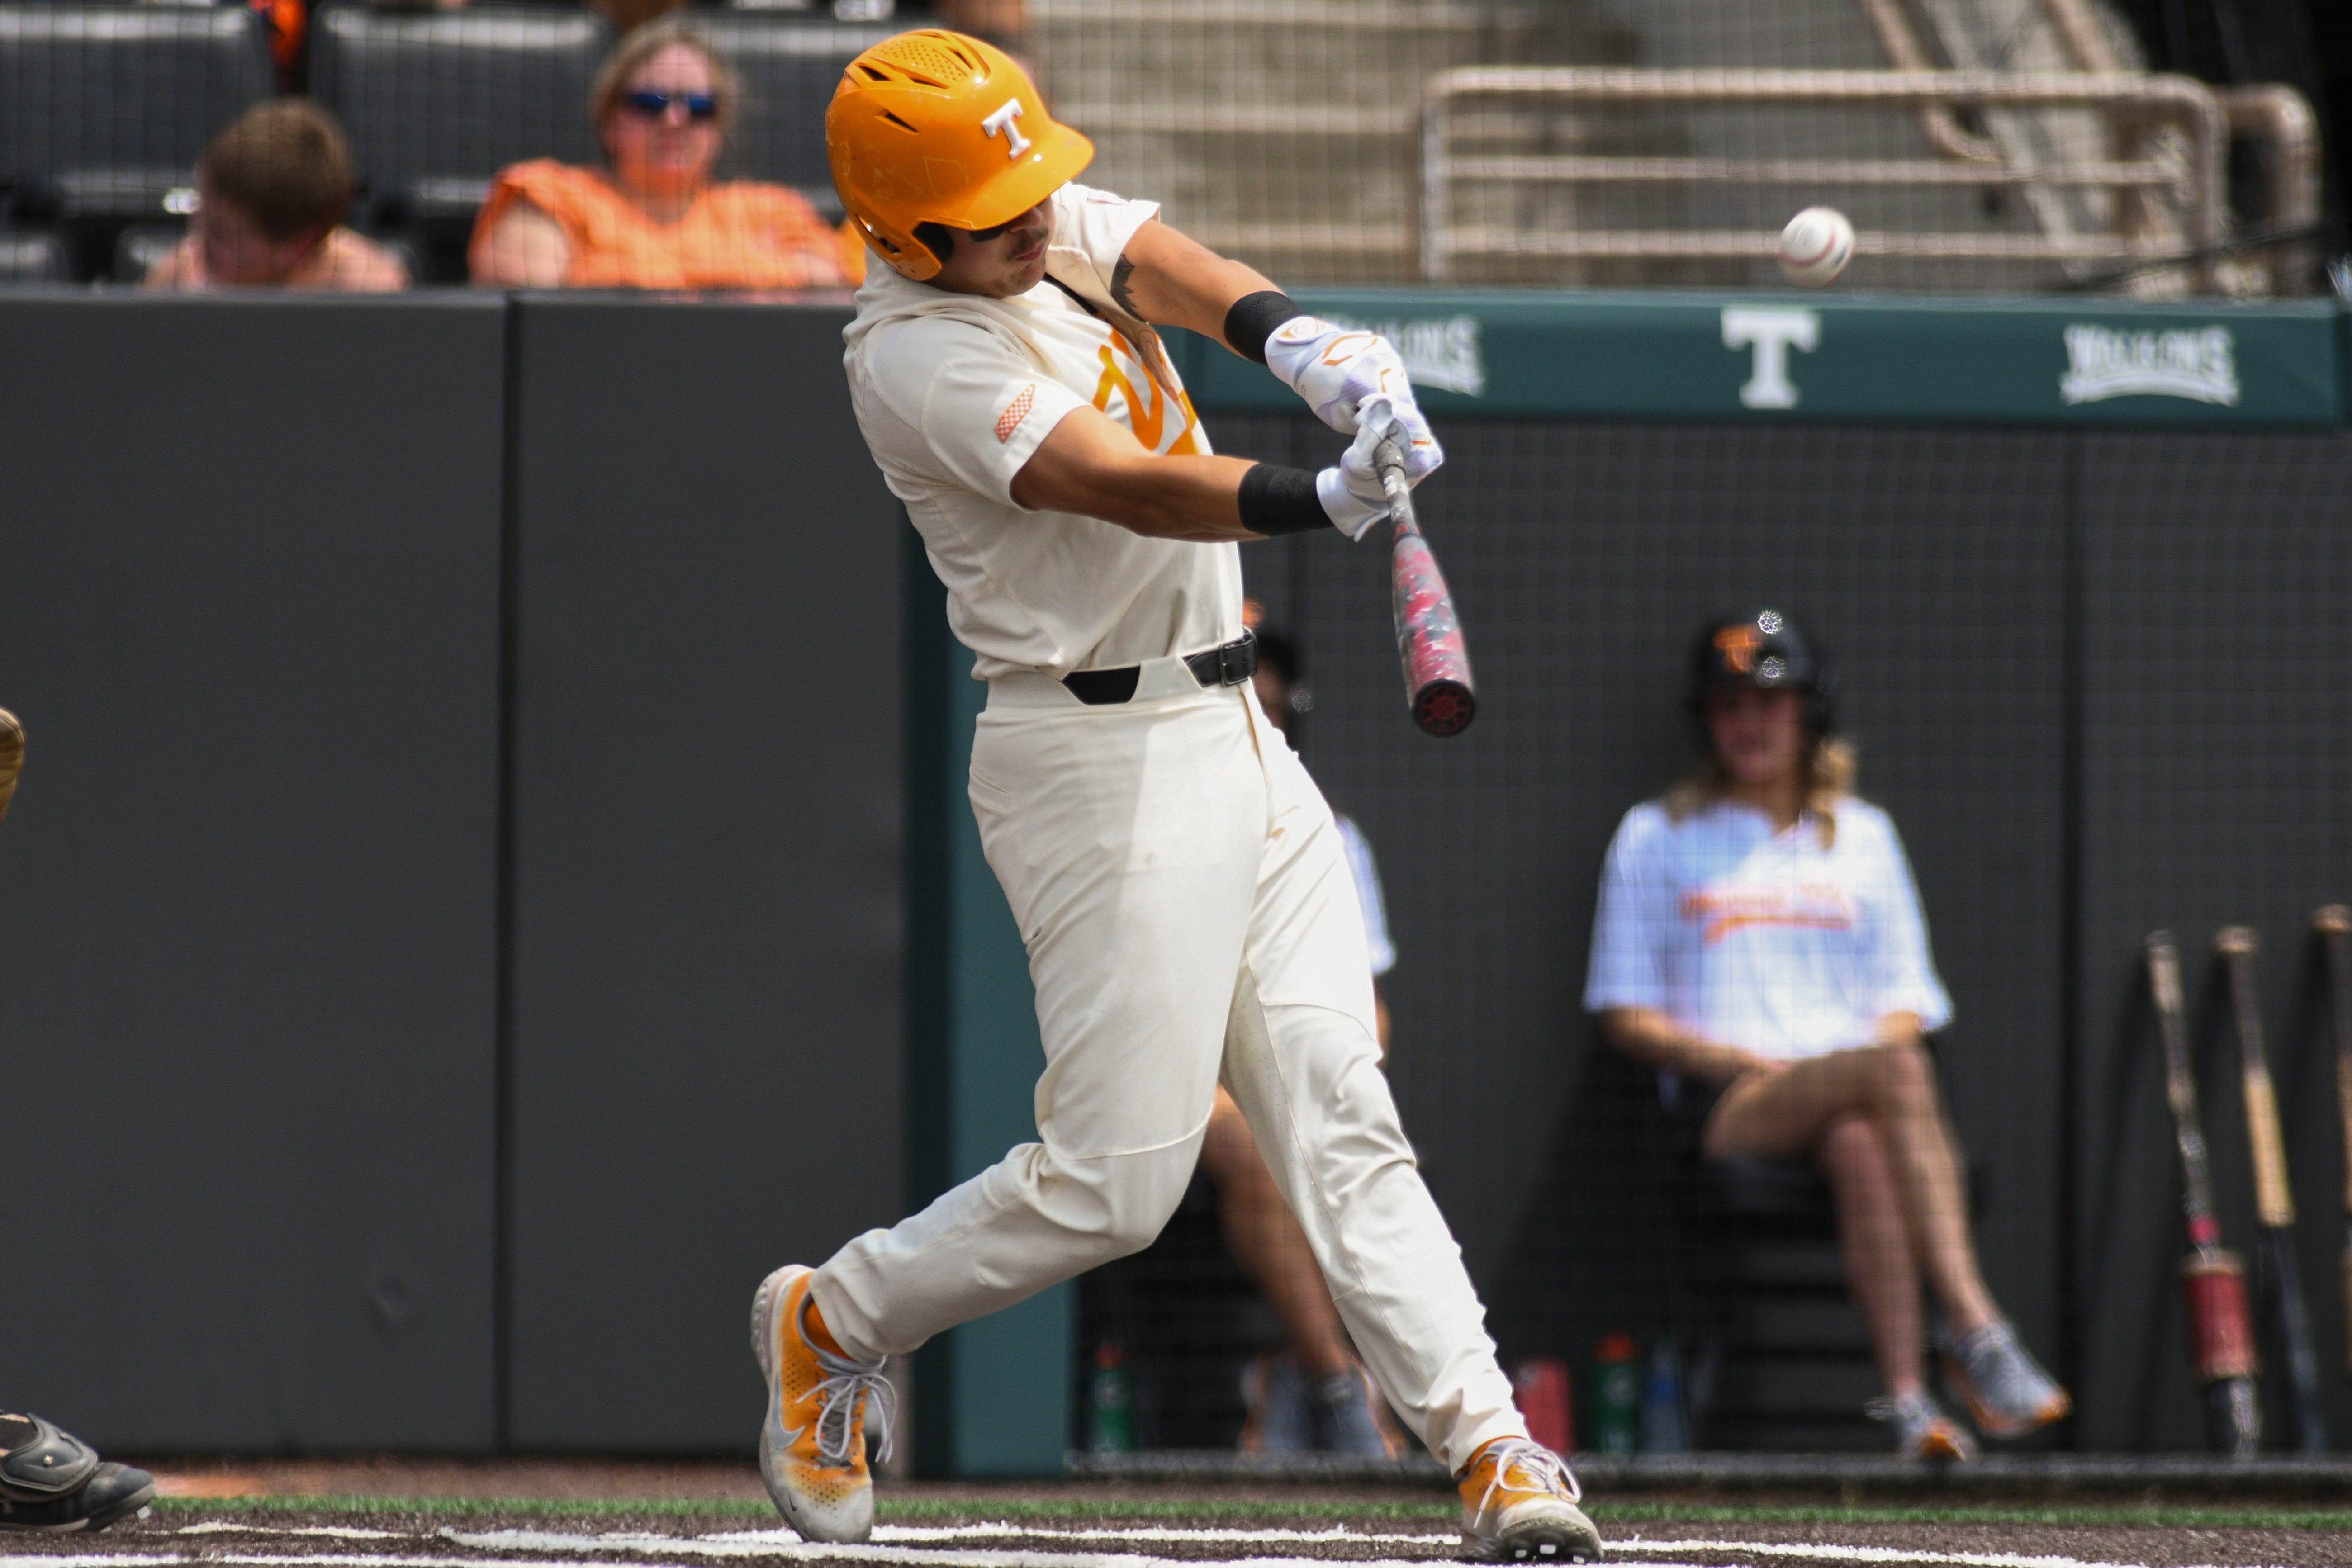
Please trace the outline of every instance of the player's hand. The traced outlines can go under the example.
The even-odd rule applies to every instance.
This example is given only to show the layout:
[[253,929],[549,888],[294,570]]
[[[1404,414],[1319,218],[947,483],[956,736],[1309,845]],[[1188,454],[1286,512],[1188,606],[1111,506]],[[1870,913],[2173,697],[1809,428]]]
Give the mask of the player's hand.
[[[1319,418],[1340,434],[1356,434],[1361,405],[1375,398],[1384,398],[1412,436],[1415,451],[1425,441],[1431,453],[1436,450],[1402,359],[1390,342],[1376,333],[1335,326],[1316,317],[1301,315],[1280,326],[1266,341],[1267,366],[1307,402]],[[1416,481],[1436,464],[1419,465],[1409,452],[1408,477]]]
[[1318,474],[1317,494],[1334,526],[1352,541],[1360,540],[1372,523],[1390,515],[1386,491],[1377,468],[1376,451],[1381,441],[1402,434],[1392,414],[1382,402],[1375,401],[1367,411],[1370,416],[1359,425],[1354,439],[1339,464]]
[[[1407,486],[1415,486],[1444,464],[1445,454],[1409,396],[1402,404],[1390,395],[1381,394],[1364,399],[1356,411],[1357,438],[1343,462],[1356,459],[1360,453],[1377,487],[1378,478],[1374,454],[1381,438],[1395,438],[1402,451]],[[1370,431],[1370,444],[1364,437]]]

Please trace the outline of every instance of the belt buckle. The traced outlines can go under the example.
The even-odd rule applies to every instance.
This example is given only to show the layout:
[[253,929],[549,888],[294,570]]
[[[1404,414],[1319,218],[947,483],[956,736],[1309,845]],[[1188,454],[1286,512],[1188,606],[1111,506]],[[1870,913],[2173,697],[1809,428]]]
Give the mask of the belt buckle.
[[1232,687],[1248,683],[1255,671],[1255,639],[1254,631],[1245,631],[1244,637],[1215,649],[1220,686]]

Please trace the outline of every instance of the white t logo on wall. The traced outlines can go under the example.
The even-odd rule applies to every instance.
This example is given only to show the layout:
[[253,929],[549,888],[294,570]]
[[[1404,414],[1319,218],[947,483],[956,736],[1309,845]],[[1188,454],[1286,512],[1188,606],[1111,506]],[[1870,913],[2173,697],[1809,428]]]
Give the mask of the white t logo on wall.
[[1017,160],[1033,143],[1020,132],[1014,122],[1024,111],[1018,99],[1007,101],[982,121],[984,133],[989,136],[1003,135],[1008,140],[1008,160]]
[[1789,351],[1791,346],[1810,353],[1819,342],[1819,318],[1814,310],[1799,308],[1726,308],[1721,313],[1722,342],[1727,349],[1752,348],[1752,367],[1749,380],[1738,390],[1742,405],[1756,409],[1788,409],[1798,404],[1801,391],[1789,380]]

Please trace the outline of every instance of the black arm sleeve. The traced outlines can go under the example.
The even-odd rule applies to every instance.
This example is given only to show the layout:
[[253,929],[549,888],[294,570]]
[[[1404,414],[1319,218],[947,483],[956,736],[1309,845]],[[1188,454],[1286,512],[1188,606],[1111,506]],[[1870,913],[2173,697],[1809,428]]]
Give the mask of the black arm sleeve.
[[1239,485],[1239,510],[1243,524],[1255,533],[1270,537],[1333,526],[1316,492],[1316,474],[1306,469],[1259,462],[1245,471]]
[[1265,363],[1265,342],[1277,328],[1303,312],[1287,295],[1276,290],[1261,290],[1244,297],[1230,307],[1223,327],[1226,342],[1239,355],[1262,364]]

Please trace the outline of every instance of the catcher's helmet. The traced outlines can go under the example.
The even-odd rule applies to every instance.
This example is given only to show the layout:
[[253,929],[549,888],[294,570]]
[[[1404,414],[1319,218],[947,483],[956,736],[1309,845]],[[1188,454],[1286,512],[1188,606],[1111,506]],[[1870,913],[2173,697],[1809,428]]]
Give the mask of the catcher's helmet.
[[1717,686],[1744,684],[1766,689],[1796,689],[1807,694],[1806,719],[1808,729],[1817,736],[1831,732],[1835,723],[1835,679],[1821,646],[1800,631],[1791,619],[1777,609],[1763,607],[1744,615],[1714,616],[1702,629],[1693,647],[1687,706],[1705,743],[1704,708],[1708,690]]
[[1094,149],[1087,138],[1053,120],[1027,75],[1011,57],[978,39],[943,29],[922,29],[898,35],[864,51],[849,64],[826,112],[826,136],[831,172],[843,204],[868,244],[896,270],[919,282],[936,276],[945,259],[918,232],[929,223],[964,231],[988,231],[1018,217],[1071,180],[1090,163]]

